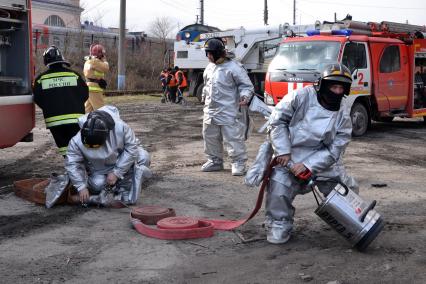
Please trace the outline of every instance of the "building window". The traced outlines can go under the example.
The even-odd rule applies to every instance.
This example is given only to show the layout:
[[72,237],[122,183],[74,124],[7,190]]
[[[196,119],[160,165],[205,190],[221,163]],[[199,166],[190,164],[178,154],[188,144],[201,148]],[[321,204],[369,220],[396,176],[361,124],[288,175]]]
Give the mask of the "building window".
[[65,21],[64,23],[63,19],[56,15],[51,15],[45,20],[44,24],[50,26],[54,26],[65,27]]

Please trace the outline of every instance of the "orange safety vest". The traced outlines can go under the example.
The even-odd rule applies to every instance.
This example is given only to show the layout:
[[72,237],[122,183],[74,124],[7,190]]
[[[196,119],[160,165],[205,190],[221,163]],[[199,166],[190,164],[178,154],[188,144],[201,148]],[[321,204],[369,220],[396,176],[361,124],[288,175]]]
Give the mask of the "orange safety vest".
[[173,87],[177,86],[177,81],[175,76],[171,74],[170,73],[171,78],[168,84],[169,87]]
[[177,71],[175,75],[176,79],[177,82],[179,77],[178,74],[181,74],[182,76],[182,81],[180,85],[178,86],[181,88],[187,87],[187,81],[185,76],[183,72],[179,70],[180,71]]

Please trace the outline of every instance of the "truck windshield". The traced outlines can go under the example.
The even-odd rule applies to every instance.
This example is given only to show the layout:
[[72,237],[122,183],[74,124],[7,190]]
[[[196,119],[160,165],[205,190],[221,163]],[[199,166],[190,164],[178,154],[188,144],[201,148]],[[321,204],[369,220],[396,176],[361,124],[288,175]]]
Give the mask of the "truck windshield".
[[269,68],[270,71],[277,70],[284,70],[291,71],[304,70],[321,71],[325,64],[337,62],[340,46],[340,42],[328,41],[308,41],[304,42],[289,42],[281,44],[280,47]]

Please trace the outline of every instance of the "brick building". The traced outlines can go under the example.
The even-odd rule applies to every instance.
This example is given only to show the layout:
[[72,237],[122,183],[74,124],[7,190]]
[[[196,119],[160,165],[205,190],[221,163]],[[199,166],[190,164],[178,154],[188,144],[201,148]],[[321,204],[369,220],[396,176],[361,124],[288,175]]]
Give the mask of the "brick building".
[[80,6],[80,0],[32,0],[32,20],[33,24],[65,27],[76,28],[81,28],[80,20],[81,14],[83,10]]

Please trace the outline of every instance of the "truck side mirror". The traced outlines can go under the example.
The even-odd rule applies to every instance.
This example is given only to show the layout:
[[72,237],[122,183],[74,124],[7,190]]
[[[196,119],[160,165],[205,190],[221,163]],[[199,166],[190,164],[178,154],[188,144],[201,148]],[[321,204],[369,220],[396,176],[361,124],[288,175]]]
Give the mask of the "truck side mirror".
[[356,68],[352,73],[356,72],[355,73],[355,75],[353,75],[353,79],[356,80],[358,76],[357,77],[358,73],[358,68]]

